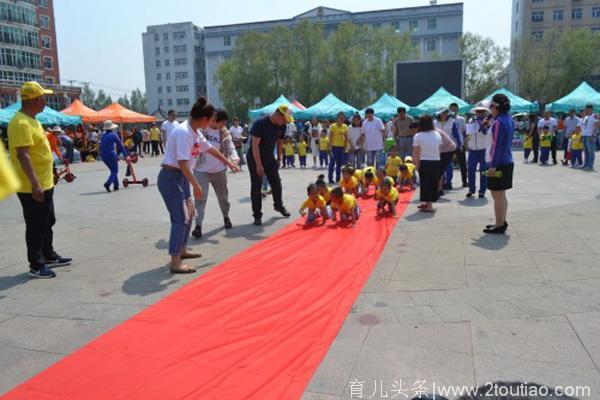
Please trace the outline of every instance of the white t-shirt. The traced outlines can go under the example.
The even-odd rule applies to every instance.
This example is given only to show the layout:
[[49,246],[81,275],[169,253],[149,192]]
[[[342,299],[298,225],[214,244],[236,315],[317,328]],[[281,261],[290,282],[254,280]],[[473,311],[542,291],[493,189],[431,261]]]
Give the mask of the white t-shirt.
[[162,163],[173,167],[179,168],[178,161],[187,160],[191,169],[194,169],[198,155],[207,151],[212,147],[211,145],[200,132],[192,130],[187,120],[173,129],[170,136],[174,140],[169,140],[166,145],[164,158]]
[[565,118],[565,131],[567,135],[569,135],[574,132],[577,126],[580,126],[581,122],[580,118],[576,116],[570,117]]
[[358,145],[358,140],[360,137],[362,133],[362,131],[361,127],[358,127],[350,126],[348,130],[348,134],[349,142],[353,144],[355,150],[359,149],[363,147]]
[[394,137],[393,126],[393,121],[391,120],[385,124],[386,128],[386,133],[388,138],[390,138]]
[[588,116],[584,117],[582,125],[582,136],[592,136],[595,134],[596,128],[596,122],[599,120],[597,115],[595,113]]
[[543,130],[544,126],[548,126],[550,131],[550,133],[556,133],[558,124],[555,118],[550,117],[548,120],[544,119],[543,118],[539,120],[538,125],[538,129],[539,131]]
[[164,121],[161,125],[162,141],[168,144],[168,140],[172,132],[179,124],[179,122],[175,121],[171,122],[167,120],[168,121]]
[[365,150],[370,151],[378,151],[384,149],[384,141],[382,132],[385,128],[383,122],[378,117],[373,117],[372,121],[365,119],[362,126],[362,131],[365,135]]
[[237,126],[231,126],[229,130],[233,139],[236,140],[241,140],[242,138],[243,127],[241,126],[235,127]]
[[[207,173],[217,173],[222,171],[227,168],[223,162],[210,154],[201,154],[194,170]],[[221,136],[220,131],[212,128],[207,128],[204,132],[204,137],[212,147],[219,149],[221,148]]]
[[428,131],[424,132],[420,132],[415,135],[413,139],[413,147],[420,147],[420,160],[427,160],[440,161],[440,147],[442,144],[442,138],[439,132],[435,131]]
[[293,123],[288,123],[286,127],[286,131],[285,136],[288,137],[292,138],[296,135],[295,134],[297,131],[296,125]]

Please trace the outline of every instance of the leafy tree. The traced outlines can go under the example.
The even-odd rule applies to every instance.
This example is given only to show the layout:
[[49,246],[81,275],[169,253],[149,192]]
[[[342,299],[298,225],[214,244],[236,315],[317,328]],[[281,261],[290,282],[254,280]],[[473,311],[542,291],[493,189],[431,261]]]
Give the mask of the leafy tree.
[[124,96],[118,98],[117,103],[128,109],[131,109],[131,105],[128,97],[126,93]]
[[507,48],[497,46],[492,39],[486,38],[479,35],[467,32],[462,37],[459,43],[460,55],[463,58],[465,66],[465,100],[475,102],[480,100],[488,95],[499,87],[496,79],[506,67],[509,52]]
[[102,109],[109,105],[113,103],[113,102],[110,96],[107,96],[105,92],[101,89],[98,92],[95,102],[95,109],[98,110]]
[[85,83],[82,88],[81,99],[82,102],[87,106],[93,108],[95,107],[96,95],[96,93],[90,88],[88,83]]
[[136,89],[132,91],[130,98],[130,105],[132,110],[140,113],[147,114],[148,112],[146,105],[147,99],[146,94],[141,92],[140,88],[136,88]]

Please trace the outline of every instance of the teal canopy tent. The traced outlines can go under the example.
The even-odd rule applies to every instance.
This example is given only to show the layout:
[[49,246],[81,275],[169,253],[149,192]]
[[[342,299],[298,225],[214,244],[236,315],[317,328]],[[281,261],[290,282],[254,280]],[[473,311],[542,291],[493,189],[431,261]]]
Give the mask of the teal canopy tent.
[[255,119],[262,115],[269,114],[273,113],[280,105],[289,105],[292,110],[295,113],[301,110],[297,107],[289,100],[283,95],[282,95],[272,103],[258,109],[250,110],[248,114],[250,119]]
[[317,103],[305,110],[294,113],[294,118],[299,119],[311,119],[312,117],[332,119],[335,119],[340,111],[344,113],[348,118],[359,110],[339,99],[331,93],[330,93]]
[[[62,126],[69,126],[78,125],[82,123],[81,117],[77,116],[70,116],[57,111],[47,106],[46,106],[42,112],[35,117],[42,125],[47,126],[59,125]],[[0,125],[6,126],[16,113],[21,109],[21,102],[17,102],[1,110],[0,111]]]
[[547,105],[545,109],[554,112],[567,112],[571,109],[575,109],[580,112],[587,104],[593,104],[595,112],[600,112],[600,93],[594,89],[586,82],[582,82],[577,88],[567,95]]
[[498,94],[502,94],[506,95],[509,99],[511,104],[510,113],[514,114],[521,113],[535,113],[539,111],[539,106],[536,104],[518,96],[508,90],[503,88],[497,90],[481,101],[491,101],[494,95]]
[[[375,116],[379,118],[386,119],[390,119],[394,117],[397,113],[397,109],[400,107],[404,107],[408,112],[411,107],[404,103],[395,97],[388,94],[389,93],[384,93],[378,100],[367,108],[372,108],[375,112]],[[360,113],[364,116],[365,108]]]
[[468,112],[472,107],[472,106],[460,98],[453,95],[443,87],[440,87],[436,92],[417,106],[412,108],[409,113],[414,116],[418,116],[424,114],[433,114],[441,109],[446,108],[452,103],[457,103],[460,113]]

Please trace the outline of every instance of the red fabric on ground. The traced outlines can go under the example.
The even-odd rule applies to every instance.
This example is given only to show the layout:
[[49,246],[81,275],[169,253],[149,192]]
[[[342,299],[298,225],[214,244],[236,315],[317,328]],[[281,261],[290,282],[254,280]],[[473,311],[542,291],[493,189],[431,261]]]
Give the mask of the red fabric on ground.
[[[341,327],[355,300],[371,273],[397,220],[376,218],[374,200],[361,200],[362,214],[355,228],[332,225],[305,228],[301,219],[237,255],[70,355],[2,397],[6,400],[96,400],[281,399],[301,398],[305,388]],[[402,215],[413,192],[401,194],[397,215]]]

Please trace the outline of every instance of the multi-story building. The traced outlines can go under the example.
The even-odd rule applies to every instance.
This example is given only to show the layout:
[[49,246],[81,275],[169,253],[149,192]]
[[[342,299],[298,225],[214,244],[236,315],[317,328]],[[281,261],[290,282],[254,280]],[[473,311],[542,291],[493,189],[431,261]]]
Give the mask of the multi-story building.
[[289,19],[205,27],[204,31],[206,60],[206,73],[208,97],[213,104],[221,107],[222,103],[219,93],[219,83],[214,79],[219,67],[231,54],[235,45],[236,38],[248,32],[255,31],[263,32],[268,31],[278,26],[285,26],[292,27],[306,19],[310,21],[319,21],[323,24],[326,35],[334,32],[341,23],[350,22],[360,25],[368,25],[376,28],[386,26],[392,26],[398,33],[410,32],[413,43],[419,51],[420,58],[425,60],[433,58],[440,59],[454,59],[459,58],[459,40],[463,32],[463,3],[438,5],[433,0],[430,6],[413,7],[361,12],[352,12],[324,7],[318,7]]
[[0,0],[0,105],[4,107],[18,100],[18,89],[23,82],[33,80],[40,82],[54,90],[55,94],[47,98],[48,106],[60,110],[69,105],[72,99],[77,98],[81,92],[81,88],[60,85],[60,80],[53,5],[53,0]]
[[596,0],[513,0],[512,9],[511,32],[511,65],[508,76],[508,86],[513,90],[518,91],[518,72],[515,67],[515,59],[518,53],[518,49],[524,39],[539,41],[542,46],[544,37],[552,30],[563,30],[569,28],[589,29],[594,32],[600,32],[600,2]]
[[198,96],[206,94],[206,80],[204,56],[204,41],[202,29],[197,27],[190,22],[181,22],[162,25],[148,26],[147,31],[142,34],[147,102],[147,107],[150,112],[176,110],[179,116],[187,116],[192,105]]

